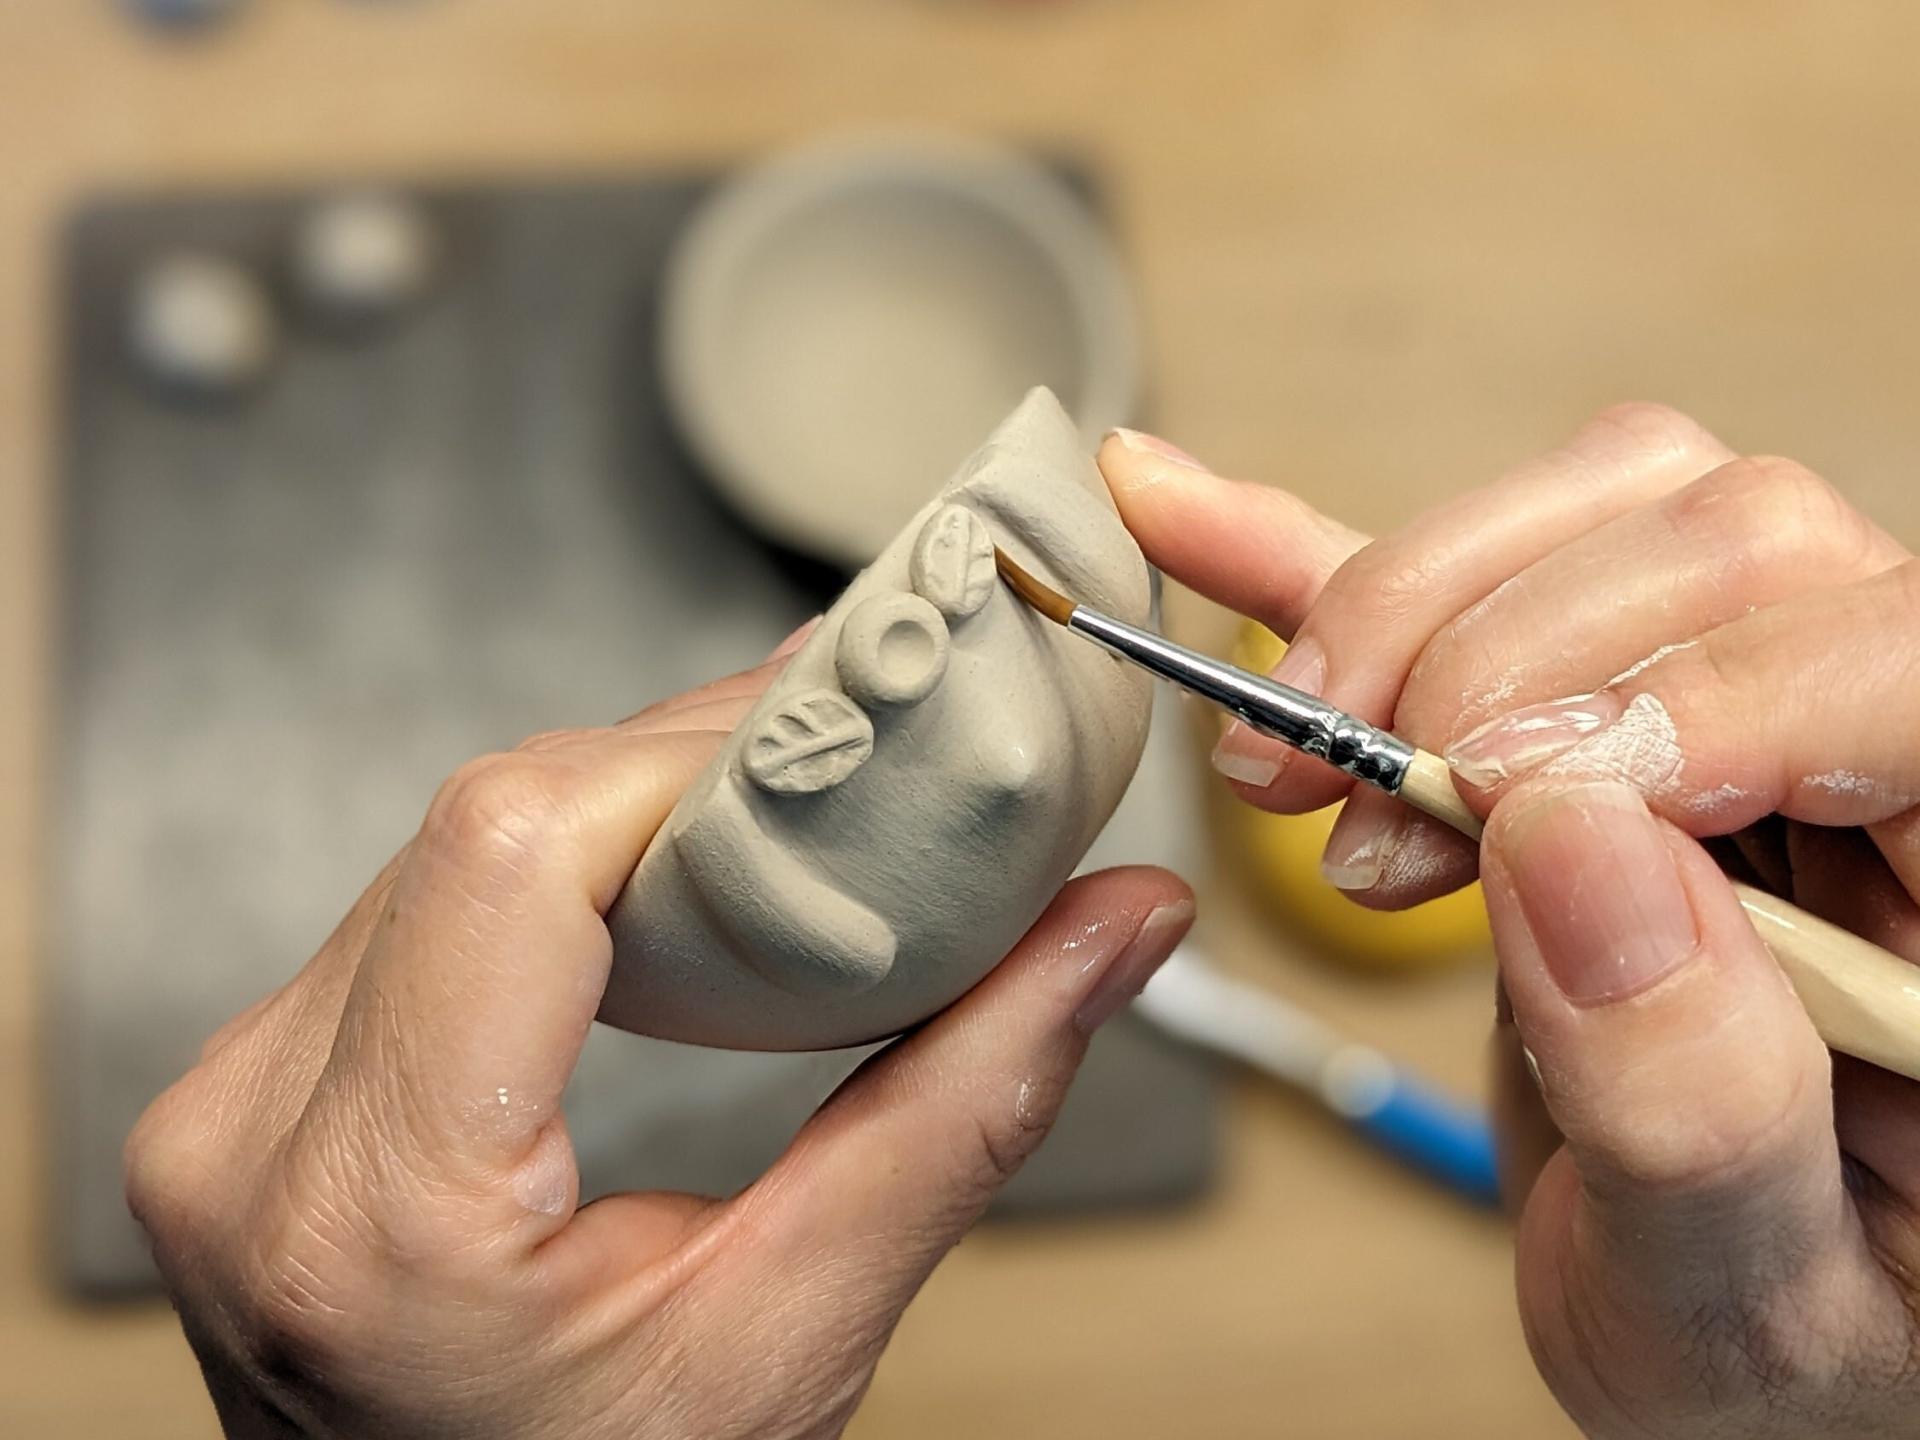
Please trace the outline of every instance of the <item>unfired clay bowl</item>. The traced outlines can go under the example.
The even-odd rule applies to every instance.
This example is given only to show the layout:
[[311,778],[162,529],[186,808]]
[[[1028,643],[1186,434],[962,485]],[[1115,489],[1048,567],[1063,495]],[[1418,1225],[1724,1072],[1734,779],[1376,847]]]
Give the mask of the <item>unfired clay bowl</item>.
[[722,188],[689,225],[668,265],[661,335],[666,392],[686,442],[724,497],[756,528],[788,547],[850,569],[871,561],[926,498],[926,476],[948,473],[1032,385],[1048,385],[1077,418],[1088,444],[1128,417],[1138,386],[1137,338],[1128,289],[1108,237],[1086,206],[1055,175],[1016,152],[980,144],[924,140],[834,144],[775,159]]

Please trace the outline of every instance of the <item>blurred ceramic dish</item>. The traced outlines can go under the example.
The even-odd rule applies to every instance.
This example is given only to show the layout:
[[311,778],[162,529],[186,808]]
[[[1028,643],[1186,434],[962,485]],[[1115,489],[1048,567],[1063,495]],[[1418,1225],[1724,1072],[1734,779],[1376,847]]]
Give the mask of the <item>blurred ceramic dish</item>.
[[666,393],[683,436],[717,488],[753,526],[793,549],[851,568],[871,560],[990,426],[1035,384],[1054,388],[1092,446],[1103,431],[1127,419],[1138,390],[1138,348],[1131,298],[1113,245],[1088,207],[1057,176],[1018,153],[982,144],[918,140],[828,144],[776,158],[723,187],[690,222],[668,265],[661,334]]

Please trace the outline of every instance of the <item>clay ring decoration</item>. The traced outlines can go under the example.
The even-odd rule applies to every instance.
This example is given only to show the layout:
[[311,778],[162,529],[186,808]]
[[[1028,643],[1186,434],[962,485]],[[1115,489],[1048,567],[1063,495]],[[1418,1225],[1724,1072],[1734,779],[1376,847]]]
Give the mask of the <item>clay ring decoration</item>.
[[917,705],[937,688],[948,663],[949,639],[946,623],[937,608],[916,594],[896,593],[871,597],[853,610],[842,625],[835,658],[838,675],[849,696],[866,706],[901,707]]

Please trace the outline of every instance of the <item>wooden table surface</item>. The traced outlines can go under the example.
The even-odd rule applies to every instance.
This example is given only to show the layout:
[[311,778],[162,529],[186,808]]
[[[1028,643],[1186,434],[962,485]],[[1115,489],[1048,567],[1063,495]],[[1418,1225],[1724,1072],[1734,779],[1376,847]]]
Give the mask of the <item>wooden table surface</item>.
[[[163,1308],[68,1308],[47,1285],[36,1099],[34,938],[51,591],[51,263],[54,228],[75,197],[102,185],[617,169],[738,154],[828,128],[884,123],[960,127],[1069,145],[1102,165],[1142,288],[1158,424],[1221,467],[1276,479],[1372,528],[1548,444],[1607,401],[1647,395],[1690,407],[1740,447],[1790,453],[1821,467],[1906,539],[1920,535],[1916,222],[1920,222],[1920,9],[1847,0],[1408,5],[1379,0],[1089,0],[1056,4],[913,0],[442,0],[412,5],[260,0],[229,30],[198,43],[160,43],[124,22],[114,0],[0,0],[0,796],[0,1432],[27,1437],[190,1436],[213,1430],[191,1361]],[[995,1228],[966,1242],[906,1319],[855,1432],[862,1435],[1550,1437],[1568,1432],[1530,1370],[1512,1312],[1505,1229],[1407,1180],[1287,1097],[1251,1084],[1235,1094],[1224,1185],[1206,1205],[1176,1218]],[[1387,987],[1289,969],[1279,979],[1462,1086],[1475,1085],[1488,1006],[1486,975]],[[1217,945],[1249,951],[1258,932],[1225,882],[1202,882]]]

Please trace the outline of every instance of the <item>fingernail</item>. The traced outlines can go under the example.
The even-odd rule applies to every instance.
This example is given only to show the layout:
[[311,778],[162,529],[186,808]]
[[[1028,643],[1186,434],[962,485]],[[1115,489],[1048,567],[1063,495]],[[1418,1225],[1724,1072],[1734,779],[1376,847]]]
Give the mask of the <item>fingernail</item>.
[[[1261,735],[1237,719],[1228,726],[1212,753],[1211,765],[1225,777],[1260,789],[1272,784],[1293,752],[1271,737]],[[1272,671],[1272,679],[1317,696],[1325,686],[1326,668],[1324,653],[1315,639],[1306,636],[1290,646]]]
[[769,662],[786,658],[795,652],[804,644],[821,622],[823,615],[816,615],[799,626],[784,639],[769,656]]
[[1671,851],[1640,795],[1627,785],[1605,782],[1579,786],[1541,797],[1509,819],[1499,833],[1499,860],[1511,877],[1530,935],[1550,977],[1570,1002],[1583,1006],[1603,1005],[1643,991],[1697,954],[1699,933]]
[[1137,933],[1099,975],[1075,1012],[1074,1025],[1081,1033],[1090,1036],[1135,998],[1189,929],[1195,913],[1194,901],[1189,898],[1161,905],[1148,914]]
[[1170,460],[1185,467],[1205,473],[1212,473],[1204,463],[1168,441],[1154,435],[1117,426],[1108,434],[1130,451]]
[[1328,882],[1343,891],[1360,892],[1372,889],[1379,881],[1404,831],[1406,811],[1399,808],[1383,816],[1349,805],[1342,809],[1329,836],[1321,861],[1321,873]]
[[1318,697],[1324,689],[1327,669],[1325,655],[1318,641],[1311,636],[1300,638],[1290,646],[1271,672],[1271,679]]
[[1489,788],[1526,772],[1581,743],[1587,737],[1619,719],[1623,711],[1619,698],[1608,691],[1525,706],[1485,723],[1449,748],[1446,758],[1454,773],[1477,787]]
[[1271,747],[1278,743],[1267,737],[1262,737],[1236,719],[1229,725],[1212,753],[1211,762],[1214,769],[1226,778],[1257,788],[1265,788],[1277,778],[1280,767],[1275,759],[1247,752],[1256,746]]

